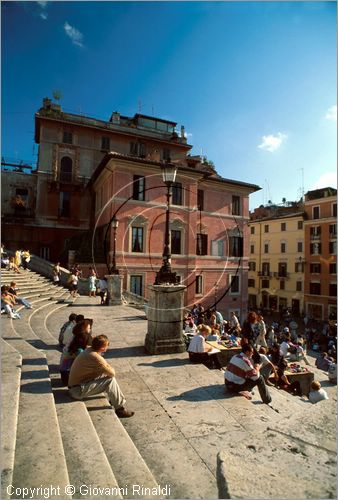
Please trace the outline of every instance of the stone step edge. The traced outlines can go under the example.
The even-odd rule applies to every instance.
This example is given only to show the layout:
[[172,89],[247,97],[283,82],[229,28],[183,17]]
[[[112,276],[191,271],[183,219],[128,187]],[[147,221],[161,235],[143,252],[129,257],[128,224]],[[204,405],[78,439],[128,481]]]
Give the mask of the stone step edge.
[[[9,346],[12,351],[2,352],[1,361],[1,375],[2,389],[1,400],[2,398],[1,413],[2,444],[1,448],[2,454],[1,483],[1,499],[10,499],[8,486],[12,484],[16,446],[16,438],[18,417],[20,390],[21,369],[22,363],[22,356],[10,346]],[[1,341],[2,346],[7,342]]]
[[[98,397],[86,400],[85,402],[87,410],[99,437],[108,460],[119,484],[122,488],[122,493],[124,497],[129,499],[144,498],[156,498],[148,494],[145,496],[136,492],[133,493],[133,485],[142,485],[148,488],[157,488],[159,485],[153,474],[131,438],[112,408],[108,408],[109,404],[105,397]],[[111,429],[109,433],[105,432],[107,428]],[[118,441],[115,437],[118,436]]]

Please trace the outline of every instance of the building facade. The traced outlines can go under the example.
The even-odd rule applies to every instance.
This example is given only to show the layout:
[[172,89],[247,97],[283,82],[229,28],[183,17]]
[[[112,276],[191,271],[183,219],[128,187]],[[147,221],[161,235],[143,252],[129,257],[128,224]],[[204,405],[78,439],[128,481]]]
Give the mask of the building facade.
[[332,188],[323,188],[306,193],[305,198],[305,208],[306,218],[304,223],[305,235],[305,258],[306,262],[305,271],[305,287],[304,294],[305,308],[307,315],[316,319],[325,320],[331,317],[337,318],[337,275],[336,271],[337,253],[337,190]]
[[[215,304],[228,315],[232,309],[242,316],[246,314],[247,304],[249,194],[261,188],[255,185],[220,177],[212,163],[190,153],[192,146],[187,143],[183,126],[177,131],[175,122],[139,114],[129,117],[113,112],[108,122],[64,112],[59,105],[46,98],[35,116],[35,140],[39,147],[37,171],[14,178],[14,172],[3,172],[3,182],[12,200],[18,194],[26,197],[26,216],[19,219],[3,218],[3,240],[9,248],[29,246],[31,251],[49,260],[67,263],[67,252],[76,250],[78,259],[94,263],[101,275],[107,271],[103,246],[105,240],[109,267],[112,261],[114,242],[113,228],[109,226],[114,213],[119,221],[116,237],[115,255],[118,268],[123,276],[124,289],[147,297],[148,285],[154,283],[155,275],[162,262],[166,201],[166,189],[161,177],[161,169],[168,160],[175,164],[178,170],[176,181],[172,189],[170,226],[172,267],[186,287],[186,307],[202,300],[207,307]],[[3,214],[9,212],[8,199],[2,201]]]
[[304,288],[305,284],[304,275],[305,264],[304,253],[304,213],[301,205],[294,204],[289,207],[279,207],[275,206],[256,209],[251,218],[249,225],[250,229],[249,267],[248,284],[249,306],[253,308],[262,308],[274,311],[282,311],[288,308],[296,315],[301,314],[304,310]]

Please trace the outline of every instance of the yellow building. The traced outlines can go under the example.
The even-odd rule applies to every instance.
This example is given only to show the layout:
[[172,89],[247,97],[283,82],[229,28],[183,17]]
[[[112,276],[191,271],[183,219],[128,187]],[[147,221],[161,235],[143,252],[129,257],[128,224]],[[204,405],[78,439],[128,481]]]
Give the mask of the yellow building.
[[293,203],[291,207],[270,207],[257,209],[251,214],[250,229],[249,270],[248,279],[249,307],[269,309],[273,311],[279,311],[289,308],[295,314],[301,314],[304,309],[304,231],[303,227],[304,213],[301,206]]

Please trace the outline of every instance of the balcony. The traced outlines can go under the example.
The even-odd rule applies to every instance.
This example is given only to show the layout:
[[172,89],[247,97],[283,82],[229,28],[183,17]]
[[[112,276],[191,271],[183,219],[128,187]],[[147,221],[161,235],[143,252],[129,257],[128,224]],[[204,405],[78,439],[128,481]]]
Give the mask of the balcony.
[[321,234],[311,234],[310,237],[310,241],[320,241],[321,239]]
[[49,192],[54,191],[81,191],[85,189],[86,185],[86,177],[80,177],[72,178],[72,176],[65,176],[57,177],[53,174],[48,174],[47,178],[48,188]]
[[28,219],[31,219],[35,217],[35,210],[31,208],[27,208],[18,206],[20,207],[15,207],[5,212],[3,212],[2,217],[4,222],[13,222],[24,221]]
[[258,276],[261,277],[272,277],[273,273],[272,273],[268,271],[258,271]]
[[290,273],[282,271],[278,272],[274,272],[273,274],[275,278],[280,279],[289,279],[290,275]]

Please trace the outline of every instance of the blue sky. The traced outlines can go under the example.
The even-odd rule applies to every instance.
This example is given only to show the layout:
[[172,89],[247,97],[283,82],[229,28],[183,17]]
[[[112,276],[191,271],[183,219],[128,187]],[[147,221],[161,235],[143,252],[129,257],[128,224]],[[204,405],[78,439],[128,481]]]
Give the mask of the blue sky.
[[61,106],[66,110],[108,120],[113,110],[129,116],[139,112],[173,120],[184,126],[194,153],[206,155],[215,165],[218,172],[225,177],[258,184],[263,190],[250,196],[250,208],[268,202],[281,203],[283,198],[294,200],[300,197],[303,183],[304,191],[329,185],[336,187],[336,112],[336,2],[49,2],[2,2],[1,6],[2,30],[2,156],[36,161],[37,147],[34,143],[34,115],[47,95],[51,98],[53,90],[62,91]]

